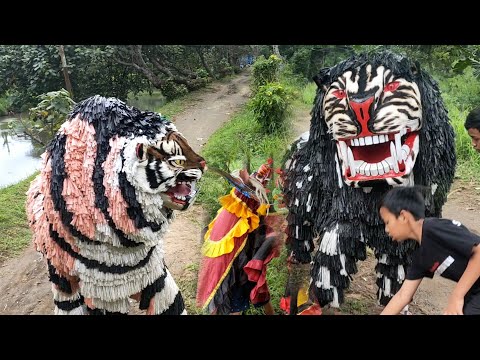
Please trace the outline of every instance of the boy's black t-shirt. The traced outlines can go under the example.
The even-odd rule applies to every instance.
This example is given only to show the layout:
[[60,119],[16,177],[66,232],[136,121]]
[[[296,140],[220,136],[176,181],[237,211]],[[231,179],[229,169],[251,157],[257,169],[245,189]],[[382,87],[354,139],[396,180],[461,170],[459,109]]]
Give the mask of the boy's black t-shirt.
[[[407,268],[406,279],[415,280],[425,277],[433,278],[434,274],[437,274],[454,281],[458,282],[464,272],[472,254],[473,247],[480,243],[480,237],[469,231],[466,227],[456,220],[433,218],[425,218],[423,225],[421,243],[418,249],[415,250],[412,256],[412,264]],[[480,289],[480,279],[474,283],[471,290]]]

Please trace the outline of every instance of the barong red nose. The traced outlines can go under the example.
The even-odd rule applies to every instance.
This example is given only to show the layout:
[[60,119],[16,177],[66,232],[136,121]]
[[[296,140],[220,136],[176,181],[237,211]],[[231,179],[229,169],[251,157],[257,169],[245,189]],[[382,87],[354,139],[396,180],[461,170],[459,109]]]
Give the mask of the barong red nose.
[[361,137],[375,135],[369,131],[368,126],[368,122],[370,119],[370,113],[369,111],[375,97],[371,97],[366,100],[362,102],[356,102],[351,99],[350,104],[351,109],[355,112],[356,118],[361,125],[362,129],[361,133],[356,136]]

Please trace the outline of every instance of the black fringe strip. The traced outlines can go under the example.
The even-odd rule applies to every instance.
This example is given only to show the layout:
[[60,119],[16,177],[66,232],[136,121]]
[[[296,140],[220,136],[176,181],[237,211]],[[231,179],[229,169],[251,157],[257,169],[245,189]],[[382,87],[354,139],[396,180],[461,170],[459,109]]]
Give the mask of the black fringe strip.
[[139,306],[139,309],[144,310],[148,309],[151,300],[154,296],[158,292],[162,291],[165,285],[165,281],[167,274],[167,269],[168,268],[164,267],[164,274],[152,283],[142,290],[141,294],[141,298]]
[[167,309],[162,313],[159,315],[180,315],[185,309],[184,301],[180,291],[179,291],[176,296],[174,302],[170,305],[168,309]]
[[66,311],[70,311],[84,304],[84,300],[83,296],[80,296],[80,298],[74,301],[59,301],[55,300],[54,303],[59,309]]
[[58,287],[58,289],[67,294],[72,294],[72,290],[70,282],[64,277],[58,275],[55,268],[47,258],[47,260],[49,280]]
[[127,265],[116,265],[108,266],[95,260],[89,259],[79,254],[72,249],[71,245],[66,242],[57,232],[53,230],[53,227],[50,223],[49,229],[50,235],[53,240],[59,245],[62,250],[66,251],[69,255],[82,262],[87,268],[92,269],[97,269],[102,272],[106,273],[119,274],[123,274],[128,272],[142,267],[147,264],[152,254],[155,247],[151,248],[145,258],[135,265],[131,266]]
[[[100,242],[90,239],[75,228],[71,223],[73,218],[73,214],[67,210],[66,202],[62,196],[63,186],[64,180],[66,175],[64,159],[65,151],[66,136],[60,135],[55,138],[56,142],[51,145],[51,158],[52,174],[50,188],[54,208],[58,211],[63,224],[70,232],[70,233],[81,241],[91,244],[102,244]],[[103,175],[103,171],[101,165],[105,159],[101,160],[104,156],[98,153],[95,162],[95,168],[93,177],[95,193],[95,206],[101,208],[109,224],[119,238],[120,243],[124,246],[129,247],[135,247],[141,245],[125,237],[124,233],[117,229],[107,210],[108,206],[108,201],[106,203],[100,199],[108,200],[104,196]],[[100,195],[100,190],[103,193]]]
[[109,203],[108,199],[105,195],[105,188],[103,184],[104,174],[103,165],[111,149],[108,141],[104,141],[97,144],[97,156],[95,160],[95,166],[93,175],[93,179],[95,196],[95,206],[101,209],[108,224],[113,230],[118,237],[121,244],[126,247],[135,247],[141,245],[141,244],[127,238],[123,232],[117,228],[113,220],[108,212]]

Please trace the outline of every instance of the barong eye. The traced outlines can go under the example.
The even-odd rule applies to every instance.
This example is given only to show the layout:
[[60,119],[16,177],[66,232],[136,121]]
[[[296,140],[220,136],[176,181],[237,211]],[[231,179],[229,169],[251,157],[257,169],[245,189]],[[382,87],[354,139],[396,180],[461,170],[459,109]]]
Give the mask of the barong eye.
[[384,92],[392,92],[396,90],[399,86],[401,84],[397,81],[395,81],[388,83],[384,88]]
[[343,90],[337,90],[332,93],[332,94],[339,99],[342,99],[346,97],[346,92]]

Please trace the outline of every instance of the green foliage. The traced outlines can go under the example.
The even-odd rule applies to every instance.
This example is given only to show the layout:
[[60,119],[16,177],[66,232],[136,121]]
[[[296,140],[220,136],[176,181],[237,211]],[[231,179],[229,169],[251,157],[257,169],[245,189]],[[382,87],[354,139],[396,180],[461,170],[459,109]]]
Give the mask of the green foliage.
[[440,79],[439,84],[442,91],[442,95],[453,127],[455,132],[455,143],[457,159],[458,163],[457,168],[457,175],[464,180],[471,180],[478,181],[478,174],[480,171],[480,155],[472,148],[471,139],[464,127],[465,120],[469,112],[478,105],[480,98],[480,83],[474,76],[471,68],[466,70],[465,74],[455,76],[449,79]]
[[186,310],[189,315],[202,315],[203,313],[201,308],[197,307],[196,302],[196,296],[198,279],[199,263],[191,263],[185,267],[182,276],[177,279],[177,283],[184,299],[185,305]]
[[457,108],[461,111],[468,109],[471,109],[479,105],[480,101],[480,83],[473,73],[473,69],[470,67],[465,69],[464,73],[447,78],[442,76],[437,76],[442,93],[443,98],[448,109]]
[[181,97],[187,94],[189,92],[188,91],[187,87],[183,84],[176,84],[173,80],[169,79],[165,81],[165,83],[161,87],[162,94],[166,97],[167,101],[170,101],[177,98]]
[[259,87],[255,95],[251,100],[249,104],[256,119],[262,127],[264,132],[268,134],[272,134],[276,132],[282,132],[286,130],[286,125],[287,111],[292,95],[292,90],[280,83],[276,82],[269,82]]
[[310,77],[312,64],[311,59],[312,53],[312,49],[304,47],[293,53],[292,57],[289,59],[289,63],[291,64],[293,72],[297,74],[301,74],[306,78]]
[[0,262],[10,256],[19,254],[31,241],[31,233],[28,224],[25,210],[26,194],[25,194],[29,187],[30,183],[38,173],[38,172],[16,184],[0,189]]
[[0,97],[0,116],[4,116],[8,114],[9,111],[11,106],[11,102],[10,102],[8,97],[6,95],[2,97]]
[[68,114],[72,109],[75,103],[71,98],[69,93],[64,88],[58,91],[54,91],[39,95],[38,98],[42,101],[35,107],[29,109],[30,119],[34,122],[33,127],[29,129],[32,134],[48,131],[50,135],[50,138],[52,138],[66,118]]
[[470,109],[462,111],[455,107],[450,107],[449,114],[455,133],[455,142],[458,165],[457,166],[457,175],[464,180],[477,181],[478,183],[478,175],[480,172],[480,156],[473,148],[471,139],[464,127],[464,123]]
[[203,147],[202,153],[207,159],[208,164],[226,171],[231,171],[233,163],[237,160],[242,158],[243,154],[250,155],[256,150],[256,146],[263,136],[261,134],[261,128],[259,124],[255,119],[251,110],[244,110],[237,114],[227,123],[213,134],[204,148]]
[[196,70],[196,72],[197,76],[201,78],[205,78],[205,79],[209,77],[209,76],[208,72],[204,69],[200,69],[202,68]]
[[[208,166],[219,168],[228,172],[243,167],[243,162],[249,157],[252,169],[258,168],[267,158],[272,157],[275,164],[280,164],[283,154],[289,143],[289,139],[287,135],[276,134],[268,136],[264,134],[260,125],[255,119],[252,110],[247,108],[238,113],[227,123],[213,134],[202,151],[202,155],[206,159]],[[231,187],[228,183],[217,175],[207,171],[200,181],[200,190],[198,199],[206,208],[211,216],[215,214],[219,207],[218,198],[228,193]]]
[[278,81],[279,70],[282,60],[275,55],[270,55],[267,60],[263,55],[257,58],[253,65],[253,70],[252,74],[253,80],[252,92],[255,94],[261,86],[274,82]]
[[[12,109],[17,112],[24,111],[35,104],[36,95],[66,87],[61,65],[58,47],[54,45],[0,45],[0,95],[9,90],[12,97]],[[126,65],[120,64],[115,61],[112,47],[106,46],[86,46],[66,45],[64,47],[67,64],[75,98],[79,100],[97,94],[108,96],[114,96],[126,100],[128,92],[137,92],[145,89],[150,85],[145,79]]]
[[303,87],[302,92],[302,102],[307,105],[313,106],[313,104],[316,94],[317,89],[317,85],[314,82],[310,82]]
[[221,196],[228,194],[231,189],[231,185],[226,181],[224,181],[215,174],[211,172],[207,171],[202,177],[199,183],[199,193],[197,201],[203,205],[212,220],[220,207],[218,200]]
[[220,76],[220,77],[224,77],[230,75],[232,75],[234,72],[233,66],[230,64],[226,58],[222,58],[218,64],[215,67],[216,70]]
[[301,76],[304,82],[312,80],[313,76],[317,74],[319,70],[325,67],[332,66],[342,60],[354,54],[353,46],[345,45],[282,45],[280,48],[281,53],[292,67],[294,74]]

